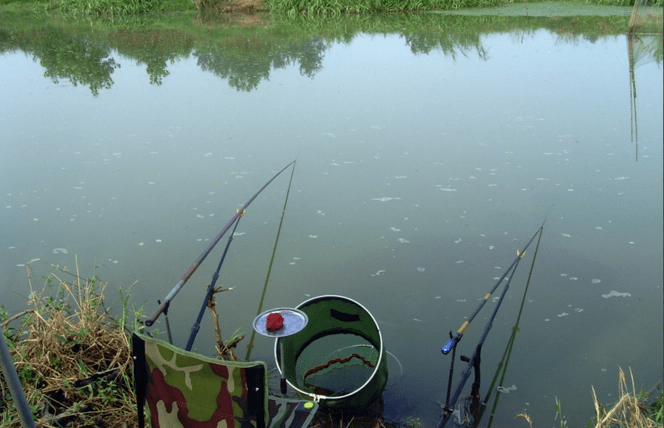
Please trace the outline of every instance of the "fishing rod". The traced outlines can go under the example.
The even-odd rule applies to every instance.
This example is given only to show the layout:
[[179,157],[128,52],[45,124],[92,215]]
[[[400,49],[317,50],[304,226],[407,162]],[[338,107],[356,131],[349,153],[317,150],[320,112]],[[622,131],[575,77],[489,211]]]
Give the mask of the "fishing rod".
[[239,215],[232,232],[230,235],[223,253],[216,270],[213,275],[212,280],[209,286],[195,323],[192,327],[188,341],[185,350],[190,351],[196,336],[200,328],[200,324],[202,320],[204,313],[210,299],[213,295],[215,286],[218,279],[220,270],[224,261],[238,225],[239,225],[240,220],[244,214],[244,210],[239,213]]
[[[480,364],[480,359],[481,349],[493,324],[494,320],[508,290],[515,270],[521,258],[519,257],[515,264],[510,267],[507,272],[512,272],[503,290],[496,306],[486,325],[482,336],[471,358],[461,357],[462,361],[467,362],[467,366],[462,374],[454,394],[450,400],[450,390],[453,373],[455,348],[454,350],[450,370],[446,402],[444,409],[444,414],[436,428],[440,428],[444,427],[454,413],[453,410],[472,370],[475,369],[475,379],[470,397],[472,400],[471,405],[479,406]],[[458,420],[466,426],[467,423],[473,423],[472,414],[462,414],[460,410]]]
[[456,336],[452,336],[452,332],[450,332],[450,338],[446,344],[441,348],[441,352],[446,355],[455,348],[457,344],[462,338],[463,334],[475,317],[492,295],[508,274],[524,255],[527,248],[541,231],[543,228],[543,224],[532,237],[521,251],[517,250],[517,256],[513,263],[509,266],[505,272],[498,280],[489,293],[485,295],[483,300],[469,318],[469,319],[464,322],[458,330]]
[[[261,297],[258,305],[257,316],[261,314],[265,296],[271,272],[275,257],[281,230],[284,218],[293,178],[295,165],[292,168],[289,184],[286,195],[279,225],[274,245],[272,254],[268,268]],[[256,330],[252,329],[252,334],[247,349],[245,360],[249,361],[255,338]],[[284,379],[282,383],[285,382],[285,377]]]
[[[436,428],[443,428],[456,411],[452,411],[470,374],[471,370],[475,368],[475,379],[470,397],[471,401],[470,408],[485,406],[479,400],[480,368],[479,369],[481,348],[488,335],[496,315],[503,301],[512,279],[520,261],[524,256],[527,248],[539,234],[537,245],[527,284],[526,292],[529,285],[535,260],[539,247],[544,226],[544,222],[521,251],[517,250],[517,257],[505,272],[468,321],[464,323],[455,337],[450,331],[450,339],[441,350],[444,354],[452,352],[453,354],[450,366],[446,403],[443,416]],[[456,345],[472,320],[508,274],[509,277],[500,297],[497,305],[487,323],[483,334],[471,358],[461,356],[462,360],[468,364],[461,377],[454,395],[450,398],[451,387],[456,349]],[[463,410],[467,413],[467,409],[460,409],[458,417],[465,427],[469,423],[479,422],[479,418],[474,422],[471,414],[461,414]],[[480,419],[484,410],[480,408]],[[519,319],[522,314],[519,310]],[[525,301],[525,292],[523,300]]]
[[285,170],[296,162],[292,161],[276,174],[265,184],[242,206],[210,244],[196,260],[165,298],[163,302],[152,316],[145,321],[145,325],[149,327],[153,325],[156,320],[169,306],[171,301],[182,288],[215,246],[229,229],[244,212],[247,208],[261,192]]
[[[479,416],[480,419],[483,415],[492,392],[502,368],[502,375],[500,379],[499,385],[502,385],[506,374],[508,365],[510,360],[517,332],[520,331],[520,321],[532,277],[534,267],[542,237],[542,233],[540,233],[538,239],[525,288],[516,322],[512,329],[512,333],[505,350],[502,358],[498,365],[491,384],[483,401],[485,405],[480,409]],[[487,428],[492,426],[495,413],[497,407],[500,394],[497,394],[494,399],[494,402]]]
[[14,406],[18,412],[20,421],[23,427],[28,428],[35,428],[36,426],[31,409],[22,386],[18,375],[6,341],[4,328],[0,325],[0,372],[4,377],[9,389],[10,395],[13,400]]

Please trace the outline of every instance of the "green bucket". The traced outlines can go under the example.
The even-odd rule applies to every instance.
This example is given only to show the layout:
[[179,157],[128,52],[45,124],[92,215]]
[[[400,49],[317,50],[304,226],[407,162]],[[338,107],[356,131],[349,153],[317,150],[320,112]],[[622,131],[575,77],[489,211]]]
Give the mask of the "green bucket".
[[[378,324],[369,311],[356,301],[343,296],[326,295],[309,299],[296,307],[307,315],[308,323],[302,331],[289,336],[278,338],[275,342],[275,359],[279,370],[291,387],[301,395],[311,398],[331,410],[340,410],[352,413],[363,412],[375,400],[380,397],[387,383],[388,375],[386,353]],[[283,367],[281,367],[281,344],[284,351]]]

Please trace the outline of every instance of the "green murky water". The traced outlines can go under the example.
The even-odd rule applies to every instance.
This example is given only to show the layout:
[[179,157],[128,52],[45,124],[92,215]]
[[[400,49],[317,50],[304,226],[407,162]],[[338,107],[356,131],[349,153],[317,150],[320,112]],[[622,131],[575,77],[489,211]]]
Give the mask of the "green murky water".
[[[296,305],[313,295],[339,294],[358,300],[373,313],[382,328],[392,375],[385,394],[387,418],[419,417],[427,427],[439,418],[450,358],[439,353],[451,330],[456,330],[545,217],[548,221],[504,388],[495,426],[511,426],[515,414],[526,410],[541,426],[553,417],[555,397],[561,398],[570,426],[583,426],[593,413],[590,385],[607,404],[616,398],[617,367],[632,367],[638,387],[650,388],[662,371],[662,36],[626,37],[629,9],[553,4],[512,5],[492,11],[287,21],[268,16],[238,17],[223,21],[187,14],[104,22],[3,14],[0,23],[0,138],[1,302],[12,314],[24,309],[28,292],[25,263],[45,276],[49,263],[71,266],[76,253],[82,270],[93,270],[113,287],[133,285],[134,301],[151,312],[236,211],[276,171],[297,157],[295,176],[264,308]],[[219,282],[236,288],[217,303],[228,333],[251,328],[281,214],[288,179],[278,179],[257,199],[241,222]],[[484,378],[492,376],[515,321],[528,269],[521,265],[483,350]],[[183,344],[220,253],[222,243],[184,288],[170,312],[177,344]],[[491,309],[483,309],[459,345],[459,353],[469,355]],[[208,354],[212,323],[206,319],[195,346]],[[254,355],[272,362],[272,341],[258,340]]]

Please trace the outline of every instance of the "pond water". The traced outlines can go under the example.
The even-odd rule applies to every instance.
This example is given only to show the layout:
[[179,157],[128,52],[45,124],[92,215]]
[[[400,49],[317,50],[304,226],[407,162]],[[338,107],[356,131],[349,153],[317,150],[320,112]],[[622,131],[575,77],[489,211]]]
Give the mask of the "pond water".
[[[159,62],[130,50],[131,40],[107,45],[90,36],[55,29],[11,34],[0,58],[0,128],[1,303],[12,314],[24,309],[29,291],[25,263],[43,276],[50,272],[49,263],[73,267],[76,254],[81,272],[109,282],[109,290],[131,287],[132,301],[150,314],[239,208],[280,169],[297,159],[280,237],[263,309],[295,306],[312,296],[338,294],[357,300],[370,310],[380,325],[389,359],[390,380],[385,395],[387,419],[418,417],[425,427],[435,425],[441,413],[451,355],[443,356],[439,349],[470,315],[542,222],[546,223],[508,369],[494,426],[513,426],[515,414],[526,411],[539,426],[553,425],[556,396],[571,426],[583,426],[594,413],[591,385],[602,403],[615,402],[619,367],[633,370],[637,388],[650,389],[662,376],[662,62],[645,56],[636,63],[631,81],[628,36],[589,31],[556,31],[556,19],[549,19],[552,28],[517,29],[524,21],[487,30],[480,24],[461,28],[473,35],[431,45],[429,33],[357,31],[346,37],[284,37],[263,50],[260,36],[242,36],[232,49],[195,47],[163,52],[153,38],[141,48],[161,54]],[[289,184],[290,168],[265,189],[242,217],[218,281],[234,290],[218,296],[218,309],[226,337],[238,330],[250,337]],[[483,396],[502,356],[520,307],[534,251],[533,243],[515,275],[482,351]],[[176,344],[183,346],[226,242],[224,237],[178,295],[169,313]],[[492,298],[471,324],[458,346],[458,353],[470,356],[497,301]],[[201,353],[212,354],[213,322],[206,316],[195,346]],[[272,340],[257,336],[252,356],[273,365]],[[42,288],[35,273],[32,287]]]

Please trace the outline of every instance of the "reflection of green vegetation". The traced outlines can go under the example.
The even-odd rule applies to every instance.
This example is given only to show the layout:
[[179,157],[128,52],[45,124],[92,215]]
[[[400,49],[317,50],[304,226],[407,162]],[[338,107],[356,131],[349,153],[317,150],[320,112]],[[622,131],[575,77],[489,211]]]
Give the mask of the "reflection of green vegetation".
[[[228,81],[229,85],[239,90],[248,91],[256,88],[262,80],[269,78],[271,70],[298,65],[302,75],[313,78],[321,68],[326,50],[334,43],[349,43],[358,35],[399,35],[414,54],[424,54],[438,50],[451,57],[476,53],[480,58],[488,59],[481,42],[483,34],[506,33],[521,36],[547,29],[569,44],[587,40],[594,41],[605,36],[624,35],[630,16],[577,16],[545,17],[521,16],[414,14],[354,15],[334,19],[297,16],[294,20],[282,15],[252,15],[252,27],[243,27],[228,21],[217,21],[199,15],[172,14],[108,20],[69,19],[65,22],[34,14],[28,16],[12,13],[0,14],[0,53],[20,50],[31,54],[46,69],[45,75],[56,81],[68,78],[74,85],[87,85],[95,96],[103,88],[111,88],[113,71],[120,66],[120,55],[145,66],[151,83],[158,85],[169,75],[168,65],[179,59],[194,57],[202,69]],[[656,60],[661,64],[661,33],[658,39]]]
[[179,30],[164,30],[158,29],[141,31],[118,29],[107,36],[119,54],[136,61],[139,65],[144,64],[149,77],[152,84],[161,85],[163,79],[170,74],[167,68],[168,63],[173,63],[178,59],[188,57],[194,48],[195,44],[195,38]]
[[323,53],[328,46],[320,38],[312,37],[296,42],[290,42],[282,45],[270,43],[266,43],[259,38],[239,37],[225,42],[227,49],[215,49],[211,46],[196,51],[195,55],[198,59],[198,64],[201,68],[229,81],[230,85],[236,89],[248,91],[256,88],[262,79],[268,79],[270,70],[282,68],[299,62],[301,75],[313,78],[316,72],[322,68]]
[[46,27],[42,29],[24,34],[14,40],[18,41],[15,47],[32,55],[45,69],[44,76],[50,78],[56,83],[61,79],[68,79],[74,86],[81,85],[88,86],[93,94],[97,95],[102,88],[109,89],[113,83],[111,76],[115,69],[121,66],[110,55],[111,50],[107,43],[91,43],[87,36],[67,33],[62,28]]

